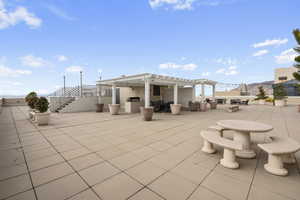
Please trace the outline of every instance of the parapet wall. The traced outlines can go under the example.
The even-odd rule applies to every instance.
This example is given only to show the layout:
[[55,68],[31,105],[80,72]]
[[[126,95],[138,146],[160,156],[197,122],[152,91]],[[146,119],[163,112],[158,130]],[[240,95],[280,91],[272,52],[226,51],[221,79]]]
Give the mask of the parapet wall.
[[2,98],[1,100],[2,106],[23,106],[27,105],[25,101],[25,98]]

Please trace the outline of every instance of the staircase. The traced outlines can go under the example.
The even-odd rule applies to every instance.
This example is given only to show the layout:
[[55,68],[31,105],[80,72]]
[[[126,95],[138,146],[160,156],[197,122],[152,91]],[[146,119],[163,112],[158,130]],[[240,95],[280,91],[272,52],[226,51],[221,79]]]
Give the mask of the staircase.
[[60,106],[54,111],[58,113],[60,112],[58,111],[60,111],[64,108],[71,103],[75,101],[75,98],[73,98],[71,99]]

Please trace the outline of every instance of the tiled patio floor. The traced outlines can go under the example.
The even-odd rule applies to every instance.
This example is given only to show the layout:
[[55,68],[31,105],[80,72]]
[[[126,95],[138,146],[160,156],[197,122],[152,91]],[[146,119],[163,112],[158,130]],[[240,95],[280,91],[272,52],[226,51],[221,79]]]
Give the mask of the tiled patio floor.
[[[33,125],[27,118],[27,107],[4,107],[0,116],[0,199],[17,200],[61,200],[65,199],[76,200],[121,200],[125,199],[134,200],[229,200],[281,200],[300,199],[300,176],[299,172],[300,154],[296,155],[299,164],[287,166],[290,173],[288,177],[281,177],[270,175],[264,171],[263,165],[266,161],[266,154],[257,149],[257,159],[239,159],[240,169],[234,170],[224,168],[218,163],[222,152],[212,155],[208,155],[201,152],[202,140],[198,132],[221,119],[244,119],[264,122],[274,126],[274,134],[292,137],[300,141],[300,114],[296,112],[296,107],[277,108],[269,106],[257,106],[253,105],[242,107],[241,112],[227,113],[221,107],[217,110],[201,113],[186,112],[178,116],[173,116],[169,114],[155,114],[155,120],[151,122],[143,122],[139,114],[112,116],[106,113],[51,114],[51,125],[40,127]],[[255,143],[264,141],[265,134],[252,134]],[[225,134],[230,138],[231,132]]]

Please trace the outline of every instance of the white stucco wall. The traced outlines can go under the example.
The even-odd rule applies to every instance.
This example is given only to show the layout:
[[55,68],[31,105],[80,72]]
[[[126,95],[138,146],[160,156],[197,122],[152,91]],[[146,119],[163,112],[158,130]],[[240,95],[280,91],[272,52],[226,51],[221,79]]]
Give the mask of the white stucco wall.
[[48,97],[49,103],[50,103],[49,108],[50,112],[55,112],[55,110],[59,108],[59,107],[73,99],[75,98],[73,97]]
[[96,111],[96,105],[98,102],[98,97],[94,97],[96,96],[92,97],[82,97],[76,98],[76,100],[71,103],[61,110],[60,112],[65,113],[77,112],[81,112]]

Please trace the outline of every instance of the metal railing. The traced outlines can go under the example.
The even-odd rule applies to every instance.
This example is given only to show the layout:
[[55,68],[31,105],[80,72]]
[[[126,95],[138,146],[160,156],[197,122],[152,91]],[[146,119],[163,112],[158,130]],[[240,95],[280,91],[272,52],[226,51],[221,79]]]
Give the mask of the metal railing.
[[[83,85],[82,88],[82,96],[86,97],[89,96],[98,96],[111,97],[112,95],[112,89],[109,87],[101,87],[101,92],[99,92],[96,85]],[[76,86],[72,87],[67,87],[63,88],[63,87],[48,95],[50,97],[80,97],[81,95],[81,87],[79,86]]]

